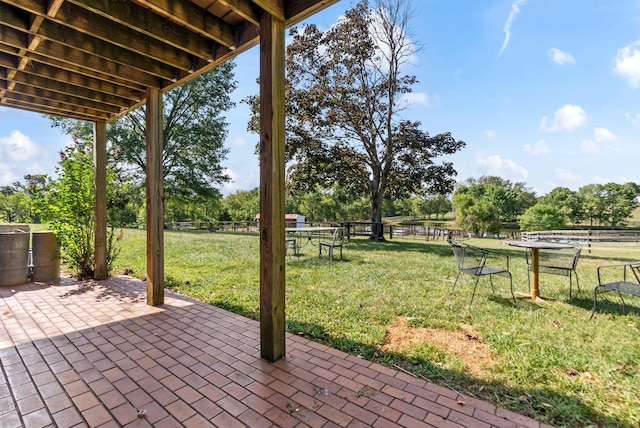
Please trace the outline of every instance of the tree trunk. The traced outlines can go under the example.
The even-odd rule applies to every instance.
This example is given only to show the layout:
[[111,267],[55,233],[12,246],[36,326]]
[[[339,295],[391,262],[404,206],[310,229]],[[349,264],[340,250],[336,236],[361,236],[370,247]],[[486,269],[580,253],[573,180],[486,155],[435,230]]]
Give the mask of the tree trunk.
[[371,208],[370,213],[371,229],[370,240],[385,241],[384,234],[382,219],[382,203],[383,201],[382,194],[378,192],[372,192],[371,197]]

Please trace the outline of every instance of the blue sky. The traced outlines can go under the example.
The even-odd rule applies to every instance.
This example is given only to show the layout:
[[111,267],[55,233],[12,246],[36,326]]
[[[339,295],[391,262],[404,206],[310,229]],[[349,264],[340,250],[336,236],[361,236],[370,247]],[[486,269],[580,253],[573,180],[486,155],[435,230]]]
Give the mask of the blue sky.
[[[460,180],[483,175],[498,175],[509,180],[524,182],[541,196],[559,185],[574,189],[593,183],[640,181],[638,162],[640,152],[640,0],[482,0],[414,0],[415,10],[412,39],[421,48],[408,72],[418,77],[412,106],[405,112],[405,118],[422,121],[423,129],[433,134],[449,131],[468,144],[462,151],[445,159],[453,162]],[[70,139],[50,126],[49,121],[37,114],[0,107],[0,186],[10,184],[27,174],[54,173],[58,153]],[[222,189],[224,194],[257,187],[259,183],[258,159],[254,152],[257,136],[247,132],[248,108],[240,100],[257,92],[258,50],[254,48],[237,57],[236,77],[240,86],[233,96],[238,106],[226,115],[230,125],[227,145],[231,151],[225,164],[234,181]],[[309,20],[323,29],[329,28],[354,3],[342,0]]]

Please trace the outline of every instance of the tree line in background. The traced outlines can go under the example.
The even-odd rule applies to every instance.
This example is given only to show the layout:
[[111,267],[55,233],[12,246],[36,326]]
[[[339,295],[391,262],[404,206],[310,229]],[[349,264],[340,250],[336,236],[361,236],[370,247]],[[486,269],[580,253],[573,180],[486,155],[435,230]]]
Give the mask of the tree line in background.
[[498,234],[504,223],[517,223],[521,231],[564,229],[568,226],[609,227],[614,228],[624,226],[626,222],[638,205],[637,199],[640,192],[640,186],[634,183],[619,184],[615,183],[599,184],[590,184],[573,191],[565,187],[554,188],[549,194],[539,197],[523,183],[516,183],[494,176],[485,176],[478,179],[470,179],[459,185],[453,195],[452,204],[456,212],[456,222],[461,228],[471,231],[478,236]]
[[[497,234],[505,224],[517,225],[522,230],[550,230],[568,227],[623,227],[632,213],[638,206],[637,197],[640,192],[640,187],[634,183],[618,184],[614,183],[586,185],[574,191],[564,187],[556,188],[546,195],[538,197],[525,183],[516,183],[494,176],[484,176],[477,179],[471,178],[458,184],[453,195],[434,194],[424,190],[404,199],[384,201],[382,211],[385,218],[401,216],[406,221],[441,220],[453,212],[458,226],[479,236]],[[308,222],[366,221],[370,204],[367,198],[352,194],[348,189],[335,184],[330,188],[316,187],[305,192],[286,196],[286,212],[303,214]],[[168,202],[165,217],[166,222],[180,222],[255,221],[259,208],[259,189],[236,191],[226,197],[216,196],[204,201],[197,198],[183,201],[179,204]],[[59,196],[61,186],[46,175],[27,175],[24,183],[17,182],[12,186],[0,187],[0,219],[7,222],[38,223],[49,220],[52,214],[46,215],[44,207]],[[144,189],[115,179],[117,171],[109,171],[112,178],[109,196],[110,224],[121,228],[145,223]],[[61,155],[61,168],[66,171],[61,177],[69,176],[70,172],[85,168],[86,181],[92,186],[92,172],[90,148],[86,141],[69,147]],[[87,204],[92,204],[92,188],[87,187]],[[72,156],[75,152],[84,153],[82,162]],[[72,170],[66,163],[80,163]]]

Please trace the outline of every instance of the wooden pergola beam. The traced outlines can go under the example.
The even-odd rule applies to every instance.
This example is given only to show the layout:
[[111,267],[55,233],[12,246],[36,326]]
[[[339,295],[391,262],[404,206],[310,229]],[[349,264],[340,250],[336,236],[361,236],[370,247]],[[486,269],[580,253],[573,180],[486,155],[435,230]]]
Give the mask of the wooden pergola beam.
[[164,223],[163,192],[163,173],[162,169],[163,149],[163,137],[162,92],[156,88],[148,88],[146,98],[146,206],[147,228],[147,276],[146,280],[147,286],[147,304],[154,306],[164,304],[164,245],[163,241]]
[[106,164],[106,122],[102,121],[94,122],[94,223],[95,227],[94,244],[94,279],[102,279],[106,278],[108,273],[107,266],[108,249],[107,246],[107,197]]
[[260,36],[260,218],[260,317],[261,357],[273,362],[285,355],[285,229],[285,153],[285,105],[284,101],[285,89],[285,23],[264,12],[261,19]]

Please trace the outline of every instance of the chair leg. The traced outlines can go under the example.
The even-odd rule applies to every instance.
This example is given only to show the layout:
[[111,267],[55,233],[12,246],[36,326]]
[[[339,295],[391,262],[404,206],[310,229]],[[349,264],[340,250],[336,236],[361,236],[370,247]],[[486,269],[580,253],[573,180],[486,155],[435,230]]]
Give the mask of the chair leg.
[[492,293],[495,297],[495,291],[494,286],[492,280],[492,275],[489,275],[490,283],[492,291]]
[[622,295],[620,291],[618,289],[618,294],[622,302],[623,314],[624,315],[626,315],[626,311],[625,302]]
[[452,288],[450,294],[453,294],[454,291],[458,280],[461,273],[460,270],[457,275]]
[[510,273],[509,272],[510,289],[514,302],[515,304],[516,300],[513,290],[513,288],[512,277]]
[[477,286],[478,282],[480,278],[479,276],[477,277],[475,282],[473,291],[472,295],[469,305],[470,307],[474,299]]
[[577,272],[573,271],[569,271],[570,281],[570,301],[572,298],[572,282],[573,274],[575,274],[576,279],[576,283],[579,294],[581,291],[579,285],[579,280]]
[[592,319],[594,315],[596,310],[597,300],[597,293],[599,286],[596,286],[594,290],[594,304],[593,309],[591,313],[590,320]]

